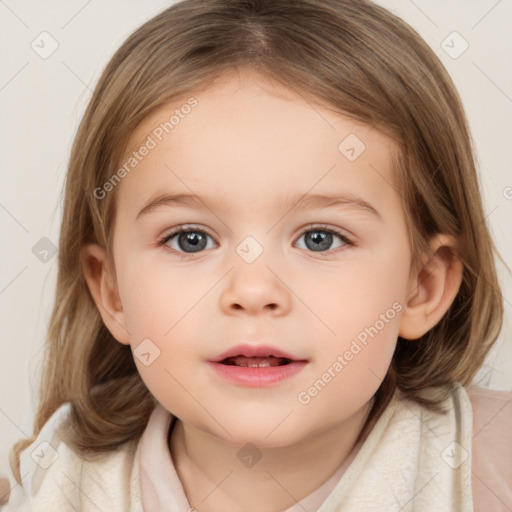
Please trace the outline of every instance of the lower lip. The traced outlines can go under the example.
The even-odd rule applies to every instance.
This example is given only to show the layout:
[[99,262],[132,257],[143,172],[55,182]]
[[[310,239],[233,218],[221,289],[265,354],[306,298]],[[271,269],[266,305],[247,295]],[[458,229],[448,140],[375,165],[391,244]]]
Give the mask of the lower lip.
[[289,378],[298,373],[304,368],[307,363],[306,361],[295,361],[285,365],[270,367],[249,367],[229,365],[214,362],[210,362],[211,367],[221,376],[230,381],[240,385],[252,387],[267,387]]

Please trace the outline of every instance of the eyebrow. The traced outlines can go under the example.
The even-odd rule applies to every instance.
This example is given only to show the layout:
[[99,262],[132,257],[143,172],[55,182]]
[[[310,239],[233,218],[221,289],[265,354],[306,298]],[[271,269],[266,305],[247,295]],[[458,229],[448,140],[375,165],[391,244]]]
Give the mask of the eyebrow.
[[[352,194],[335,195],[323,194],[301,194],[293,196],[287,196],[283,198],[282,206],[286,211],[296,208],[316,207],[335,208],[352,208],[369,213],[381,220],[382,216],[377,209],[368,202],[356,195]],[[175,194],[161,193],[150,198],[144,205],[137,215],[136,220],[145,215],[162,206],[172,207],[207,208],[206,204],[213,204],[217,201],[220,206],[225,205],[224,201],[219,201],[214,198],[207,197],[201,198],[194,194]]]

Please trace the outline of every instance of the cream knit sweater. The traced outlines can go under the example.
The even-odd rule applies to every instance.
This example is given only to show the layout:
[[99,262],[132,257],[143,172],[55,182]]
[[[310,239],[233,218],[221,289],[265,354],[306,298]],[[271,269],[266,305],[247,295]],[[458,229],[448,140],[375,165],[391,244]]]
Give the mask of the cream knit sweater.
[[[473,512],[471,481],[472,407],[465,389],[457,383],[444,403],[448,410],[446,415],[430,412],[415,402],[395,396],[381,416],[345,473],[317,512]],[[62,424],[69,413],[70,403],[61,406],[44,426],[35,442],[22,453],[20,467],[24,486],[13,485],[9,503],[1,512],[55,512],[79,510],[85,512],[143,512],[139,476],[140,443],[126,445],[91,462],[84,461],[61,440]]]

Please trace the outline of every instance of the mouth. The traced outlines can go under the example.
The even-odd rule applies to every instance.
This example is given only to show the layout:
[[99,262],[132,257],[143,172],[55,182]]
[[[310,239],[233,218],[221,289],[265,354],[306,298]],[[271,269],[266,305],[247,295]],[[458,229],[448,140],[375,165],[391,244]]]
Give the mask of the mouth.
[[236,346],[222,353],[210,360],[210,362],[234,366],[257,367],[270,367],[281,366],[299,361],[307,361],[304,359],[283,351],[281,349],[268,345],[254,345],[246,344]]
[[283,366],[291,363],[293,361],[291,359],[279,357],[272,356],[264,357],[255,357],[238,356],[234,357],[230,357],[226,358],[218,363],[231,366],[262,368],[274,367],[279,366]]
[[239,345],[217,356],[209,361],[216,374],[236,385],[251,387],[263,387],[276,384],[297,374],[306,366],[309,361],[270,346]]

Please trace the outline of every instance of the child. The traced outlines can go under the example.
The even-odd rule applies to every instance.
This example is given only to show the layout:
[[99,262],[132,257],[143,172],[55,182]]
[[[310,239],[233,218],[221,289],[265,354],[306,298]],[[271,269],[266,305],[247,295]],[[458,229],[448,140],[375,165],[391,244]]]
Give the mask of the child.
[[467,123],[459,96],[440,61],[413,29],[389,12],[365,0],[182,0],[143,25],[117,51],[102,75],[79,128],[70,157],[60,241],[56,300],[47,338],[47,355],[33,437],[13,447],[10,510],[262,512],[293,511],[480,511],[512,509],[512,392],[485,391],[470,384],[501,329],[503,310],[493,257],[495,249],[485,222]]

